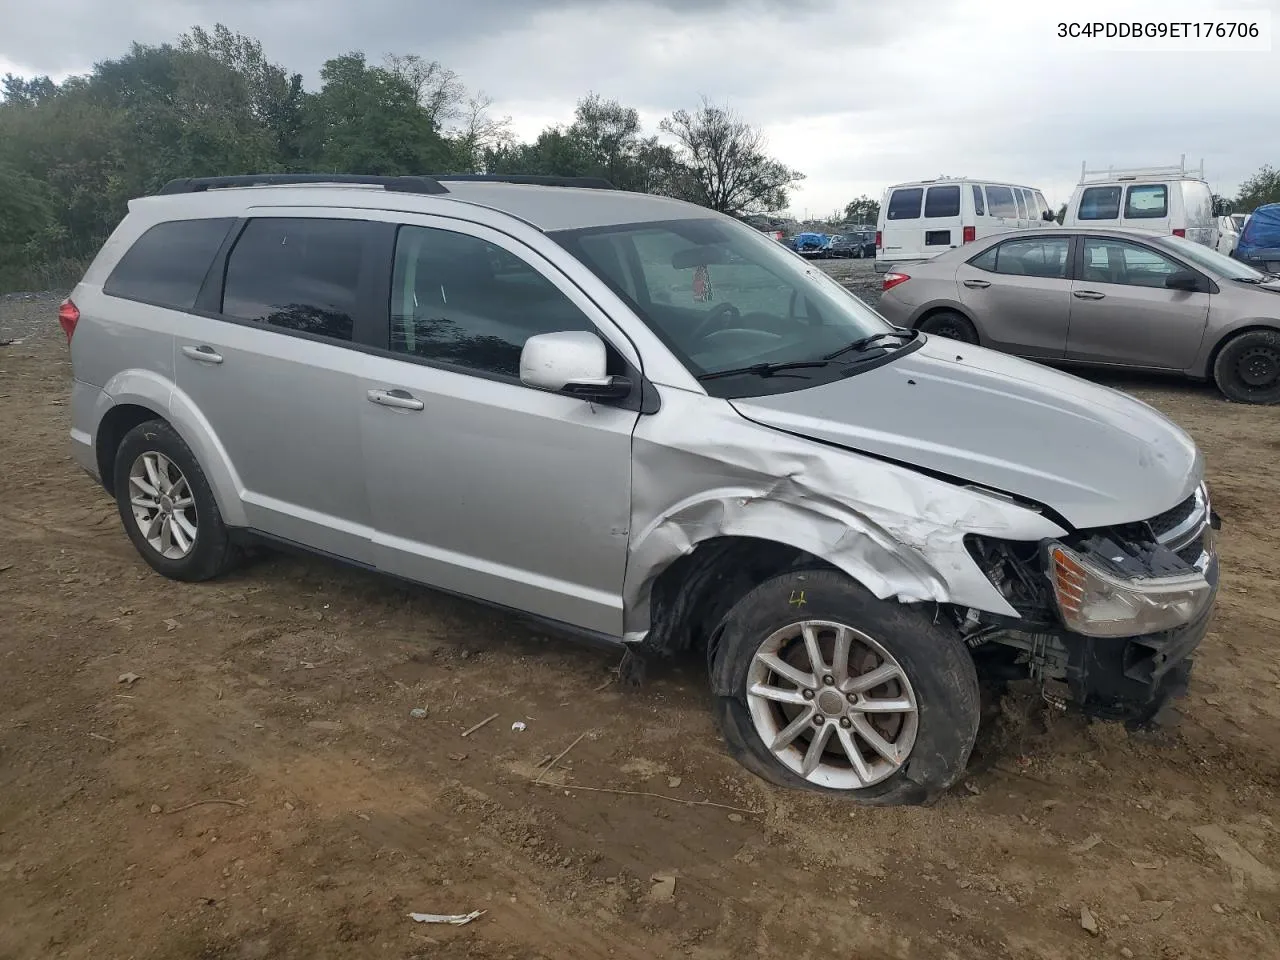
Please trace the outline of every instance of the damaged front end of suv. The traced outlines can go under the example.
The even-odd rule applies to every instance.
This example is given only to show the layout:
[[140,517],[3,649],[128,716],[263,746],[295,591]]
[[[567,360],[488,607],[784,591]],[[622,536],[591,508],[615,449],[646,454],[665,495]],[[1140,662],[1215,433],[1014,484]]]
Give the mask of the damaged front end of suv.
[[951,608],[958,625],[980,668],[989,676],[1039,680],[1046,700],[1057,707],[1077,706],[1094,716],[1140,723],[1151,720],[1170,699],[1184,695],[1192,664],[1190,657],[1207,630],[1218,585],[1218,562],[1214,539],[1221,524],[1211,505],[1207,488],[1203,483],[1184,502],[1146,521],[1080,531],[1042,543],[1010,542],[976,535],[965,538],[971,556],[1018,614],[1017,619],[975,610]]

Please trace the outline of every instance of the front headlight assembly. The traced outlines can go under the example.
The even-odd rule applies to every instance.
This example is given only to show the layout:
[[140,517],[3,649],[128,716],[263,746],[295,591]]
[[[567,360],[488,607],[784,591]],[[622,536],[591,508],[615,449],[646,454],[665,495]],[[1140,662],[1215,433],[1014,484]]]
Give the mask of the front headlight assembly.
[[1212,596],[1213,588],[1200,572],[1169,577],[1124,579],[1111,575],[1061,543],[1052,542],[1047,545],[1047,571],[1064,625],[1073,632],[1092,637],[1123,637],[1153,634],[1178,627],[1192,621],[1202,612]]

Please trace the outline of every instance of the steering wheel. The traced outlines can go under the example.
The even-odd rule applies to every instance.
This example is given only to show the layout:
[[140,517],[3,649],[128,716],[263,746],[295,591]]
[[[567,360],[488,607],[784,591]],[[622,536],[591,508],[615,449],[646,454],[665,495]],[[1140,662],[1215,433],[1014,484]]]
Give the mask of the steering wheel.
[[719,329],[727,328],[730,323],[741,319],[741,314],[737,307],[730,303],[724,302],[713,308],[694,329],[689,336],[696,341],[706,335],[713,324],[718,324]]

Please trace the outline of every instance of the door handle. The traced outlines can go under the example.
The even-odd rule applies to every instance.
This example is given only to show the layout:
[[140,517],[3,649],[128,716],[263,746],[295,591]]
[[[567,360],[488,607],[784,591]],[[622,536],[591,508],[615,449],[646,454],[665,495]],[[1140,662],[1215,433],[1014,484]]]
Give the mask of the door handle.
[[963,281],[964,286],[969,288],[980,289],[988,288],[991,284],[990,282],[983,280],[972,279]]
[[1090,300],[1100,300],[1105,298],[1105,294],[1094,291],[1082,290],[1080,291],[1073,291],[1073,296],[1079,299]]
[[221,364],[224,358],[207,345],[194,346],[190,345],[183,345],[182,350],[183,354],[190,358],[199,362],[213,364]]
[[424,410],[425,405],[423,401],[414,397],[406,391],[398,389],[388,390],[382,390],[374,389],[367,392],[367,399],[374,403],[395,408],[416,411]]

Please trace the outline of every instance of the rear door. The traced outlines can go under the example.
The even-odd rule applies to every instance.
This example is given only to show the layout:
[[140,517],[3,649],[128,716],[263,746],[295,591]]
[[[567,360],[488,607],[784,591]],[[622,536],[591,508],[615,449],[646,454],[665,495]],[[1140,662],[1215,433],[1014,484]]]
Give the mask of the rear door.
[[961,245],[963,241],[962,188],[960,184],[940,184],[928,186],[925,193],[922,241],[925,256],[932,257]]
[[1170,290],[1163,285],[1168,276],[1187,268],[1154,249],[1134,241],[1083,236],[1072,288],[1072,302],[1067,357],[1076,360],[1181,370],[1189,368],[1197,356],[1208,320],[1210,293]]
[[960,266],[956,276],[961,301],[975,320],[986,345],[1009,352],[1036,358],[1061,359],[1065,353],[1072,300],[1069,266],[1071,247],[1070,236],[1014,238],[995,245]]
[[922,214],[925,188],[921,186],[897,187],[890,191],[884,211],[884,224],[881,230],[881,244],[880,259],[891,262],[921,258],[924,254]]

